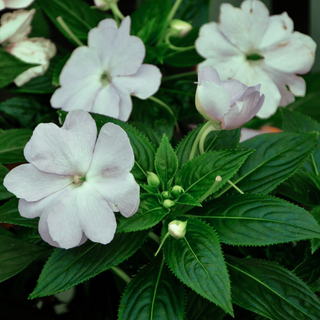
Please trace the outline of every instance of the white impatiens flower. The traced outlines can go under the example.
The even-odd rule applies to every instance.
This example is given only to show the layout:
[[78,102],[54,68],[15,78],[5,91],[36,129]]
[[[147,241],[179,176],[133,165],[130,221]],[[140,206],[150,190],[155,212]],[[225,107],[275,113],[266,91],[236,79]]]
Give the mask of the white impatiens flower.
[[14,81],[17,86],[21,86],[33,78],[44,74],[49,66],[49,60],[56,54],[56,47],[50,40],[38,37],[34,38],[29,38],[27,37],[31,30],[30,24],[35,13],[35,8],[29,11],[23,10],[18,10],[11,13],[6,13],[1,17],[0,38],[0,44],[2,44],[3,48],[17,58],[25,62],[40,65],[38,66],[32,67],[20,74]]
[[278,106],[285,106],[294,101],[294,96],[305,96],[305,81],[295,74],[304,74],[308,72],[314,63],[316,44],[309,36],[293,31],[293,23],[285,11],[282,15],[269,16],[269,11],[261,1],[255,0],[247,0],[242,3],[241,8],[235,8],[230,4],[222,4],[220,8],[220,18],[219,23],[211,22],[201,27],[199,37],[195,43],[197,52],[206,59],[200,66],[211,65],[217,70],[222,80],[233,78],[251,86],[261,83],[261,92],[265,94],[266,100],[263,107],[257,115],[261,118],[266,118],[275,113]]
[[39,226],[39,232],[43,240],[54,246],[68,249],[84,243],[88,237],[91,241],[107,244],[113,239],[117,225],[114,212],[119,212],[126,217],[132,216],[137,210],[140,202],[139,191],[139,186],[130,172],[134,164],[134,154],[128,136],[122,128],[112,123],[106,124],[102,127],[97,140],[97,127],[90,114],[82,110],[70,111],[61,129],[53,123],[38,125],[24,150],[25,157],[29,163],[18,166],[8,173],[4,180],[5,187],[19,198],[19,211],[22,216],[28,218],[40,217]]
[[260,111],[264,101],[264,95],[260,96],[260,85],[249,87],[236,80],[229,80],[225,82],[221,82],[217,71],[210,66],[205,66],[200,68],[198,76],[198,86],[196,92],[196,107],[203,117],[210,121],[216,129],[225,129],[229,130],[237,128],[241,126],[250,120]]
[[18,9],[27,7],[35,0],[0,0],[0,10],[2,10],[6,8],[13,9]]
[[88,35],[88,46],[83,46],[76,49],[62,70],[60,77],[60,88],[56,90],[51,99],[51,104],[53,108],[60,108],[67,111],[75,109],[82,109],[88,111],[113,117],[127,122],[132,110],[131,94],[141,99],[146,99],[155,93],[158,89],[160,84],[161,76],[159,69],[155,66],[142,63],[145,56],[145,47],[141,39],[134,36],[130,36],[130,17],[126,17],[118,28],[116,22],[112,19],[106,19],[100,22],[97,28],[93,28]]

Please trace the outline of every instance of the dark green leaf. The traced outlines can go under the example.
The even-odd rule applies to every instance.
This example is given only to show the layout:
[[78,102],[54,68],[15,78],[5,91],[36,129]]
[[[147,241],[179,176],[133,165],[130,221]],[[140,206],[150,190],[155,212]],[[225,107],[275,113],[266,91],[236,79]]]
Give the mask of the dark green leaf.
[[[230,289],[230,283],[228,274],[222,254],[218,237],[213,229],[200,220],[188,219],[186,234],[184,238],[178,240],[170,236],[167,239],[164,244],[164,254],[169,267],[178,278],[188,286],[202,296],[216,304],[233,316]],[[162,239],[167,232],[167,225],[162,229]]]
[[3,180],[5,176],[6,176],[9,171],[7,168],[2,165],[0,165],[0,200],[8,199],[14,196],[13,194],[8,191],[7,190],[4,186],[3,184]]
[[8,237],[0,235],[0,282],[1,282],[15,275],[21,271],[26,267],[34,260],[46,253],[50,253],[51,249],[39,246],[34,245],[24,241],[19,240],[13,237]]
[[23,154],[23,150],[26,144],[30,139],[33,131],[26,129],[12,129],[10,130],[0,130],[0,162],[5,164],[9,163],[24,162],[26,161]]
[[[258,193],[269,193],[278,185],[296,172],[303,164],[313,151],[318,139],[318,133],[306,133],[302,134],[290,133],[274,133],[270,134],[263,134],[247,140],[240,144],[243,149],[257,149],[247,160],[236,175],[232,178],[232,182],[238,186],[243,192]],[[227,191],[232,186],[226,186],[217,196]]]
[[[318,208],[314,208],[310,213],[312,215],[319,225],[320,225],[320,207],[316,207]],[[311,249],[312,255],[320,246],[320,239],[312,239],[311,242]]]
[[228,244],[235,245],[259,246],[315,238],[320,238],[320,227],[310,213],[302,208],[281,199],[264,195],[235,195],[218,199],[205,203],[203,208],[198,208],[188,212],[191,214],[196,213],[199,217],[203,218],[214,227],[218,234],[221,241]]
[[185,298],[185,293],[183,284],[176,278],[172,274],[162,259],[161,255],[151,263],[140,271],[129,284],[124,293],[121,300],[119,310],[118,319],[124,320],[128,319],[151,320],[149,319],[168,320],[184,320]]
[[36,64],[30,64],[22,61],[1,48],[0,49],[0,71],[1,69],[0,78],[0,88],[2,88],[13,82],[15,78],[25,71],[33,67],[38,65]]
[[309,285],[313,284],[314,282],[320,278],[320,266],[319,262],[320,258],[320,251],[318,251],[310,256],[309,256],[299,265],[293,270],[293,271],[297,277],[298,277]]
[[64,56],[56,65],[53,72],[52,83],[53,86],[58,87],[60,86],[59,81],[60,74],[67,61],[68,61],[71,55],[72,54],[68,54]]
[[[207,197],[219,189],[235,174],[246,159],[252,154],[253,150],[248,150],[244,151],[214,151],[205,153],[193,159],[183,166],[177,175],[175,183],[183,187],[185,191],[201,202],[202,202],[204,195]],[[222,181],[215,186],[212,190],[210,189],[214,183],[217,176],[222,176]]]
[[226,255],[226,260],[232,283],[232,298],[235,303],[245,308],[271,319],[284,320],[298,320],[311,319],[318,320],[320,312],[320,302],[316,295],[311,291],[309,287],[291,272],[280,266],[274,263],[255,259],[240,259]]
[[100,273],[117,265],[134,254],[146,239],[148,231],[116,234],[111,243],[104,245],[88,241],[79,247],[67,250],[57,248],[50,257],[44,267],[41,273],[36,287],[30,296],[31,299],[43,296],[52,295],[66,290]]
[[161,136],[160,136],[149,126],[140,122],[132,121],[131,121],[128,123],[137,129],[141,132],[156,146],[157,146],[160,144],[161,140]]

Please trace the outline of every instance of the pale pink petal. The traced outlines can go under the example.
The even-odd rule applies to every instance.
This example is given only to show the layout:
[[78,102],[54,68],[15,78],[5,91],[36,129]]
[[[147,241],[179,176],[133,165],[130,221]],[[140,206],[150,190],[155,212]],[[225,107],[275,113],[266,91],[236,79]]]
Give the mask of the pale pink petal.
[[242,3],[241,8],[235,8],[230,4],[223,3],[220,8],[220,30],[230,41],[233,44],[245,53],[256,53],[256,49],[259,45],[268,25],[269,12],[265,5],[260,1],[251,0],[247,0]]
[[221,83],[222,87],[229,91],[231,95],[231,100],[232,102],[240,98],[248,88],[247,86],[240,82],[241,81],[231,79],[231,80],[226,81]]
[[231,94],[225,89],[223,87],[211,82],[202,82],[202,84],[197,86],[196,97],[196,106],[198,111],[207,119],[212,118],[218,121],[224,117],[228,113],[230,109],[231,99]]
[[260,130],[257,130],[245,128],[243,127],[241,130],[240,143],[247,140],[252,138],[263,133],[265,133]]
[[52,174],[39,171],[38,169],[31,164],[24,164],[15,168],[9,172],[6,176],[4,180],[4,186],[11,192],[15,194],[18,198],[22,198],[28,201],[36,201],[48,196],[66,187],[73,182],[73,177],[62,175]]
[[123,121],[127,121],[132,111],[132,104],[131,95],[122,87],[116,86],[117,92],[120,98],[119,112],[119,116],[118,119]]
[[16,9],[28,7],[34,0],[4,0],[5,3],[7,8]]
[[37,126],[28,144],[25,155],[28,161],[35,165],[38,169],[45,172],[66,175],[78,175],[85,176],[90,164],[97,134],[97,130],[95,122],[87,112],[80,110],[70,111],[66,118],[63,128],[59,128],[54,124],[41,124]]
[[221,85],[222,84],[220,80],[218,72],[212,67],[212,66],[209,65],[199,68],[198,77],[198,85],[201,85],[203,81],[204,82],[212,82],[216,84]]
[[23,10],[18,10],[11,13],[11,12],[3,14],[1,18],[0,37],[0,43],[3,43],[7,41],[13,42],[17,42],[21,40],[26,39],[27,35],[31,32],[31,28],[30,24],[34,15],[37,10],[33,9],[29,11]]
[[136,73],[130,76],[114,77],[112,81],[117,88],[121,88],[122,91],[125,91],[132,95],[134,95],[141,99],[146,99],[148,98],[158,91],[161,81],[162,75],[160,71],[156,66],[145,64],[143,64]]
[[105,87],[101,88],[98,92],[95,99],[91,112],[99,114],[107,115],[108,116],[119,119],[119,112],[120,98],[118,93],[113,86],[113,84],[110,84]]

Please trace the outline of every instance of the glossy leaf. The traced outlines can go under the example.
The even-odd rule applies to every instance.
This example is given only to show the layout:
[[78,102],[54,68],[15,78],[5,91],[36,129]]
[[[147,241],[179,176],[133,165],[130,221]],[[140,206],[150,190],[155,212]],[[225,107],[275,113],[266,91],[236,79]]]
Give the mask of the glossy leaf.
[[119,310],[118,319],[124,320],[131,319],[148,320],[152,319],[165,320],[184,320],[185,296],[185,292],[183,284],[172,274],[162,259],[162,255],[161,255],[138,273],[129,284],[124,293],[121,300]]
[[[169,267],[178,278],[184,283],[199,294],[217,305],[230,314],[233,315],[231,299],[229,278],[220,246],[218,237],[213,229],[202,221],[193,219],[189,219],[187,225],[186,237],[178,240],[172,237],[168,237],[164,244],[164,254]],[[167,225],[162,229],[162,239],[167,232]]]
[[291,272],[280,266],[274,263],[256,259],[240,259],[226,255],[226,260],[232,283],[232,298],[235,303],[245,308],[271,319],[284,320],[311,319],[318,320],[320,312],[320,303],[318,297],[311,291],[309,287]]

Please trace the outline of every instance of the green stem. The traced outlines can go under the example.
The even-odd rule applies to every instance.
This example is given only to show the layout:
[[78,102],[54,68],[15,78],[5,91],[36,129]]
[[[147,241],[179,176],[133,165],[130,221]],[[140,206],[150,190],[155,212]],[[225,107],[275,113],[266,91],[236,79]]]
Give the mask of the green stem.
[[56,18],[57,21],[63,29],[75,43],[79,46],[84,46],[84,45],[70,29],[67,24],[66,24],[61,16],[60,16]]
[[121,19],[122,21],[124,18],[124,17],[120,10],[119,9],[117,3],[110,2],[110,7],[115,17],[117,17]]
[[190,75],[197,75],[197,71],[189,71],[191,72],[187,72],[173,75],[162,78],[162,82],[169,81],[181,78],[186,77]]
[[154,233],[151,231],[150,231],[148,235],[148,237],[155,241],[157,244],[160,244],[161,242],[160,238]]
[[156,257],[157,255],[161,249],[168,236],[170,235],[168,231],[167,233],[164,237],[156,253],[155,254]]
[[194,156],[198,146],[198,144],[202,135],[207,129],[211,125],[210,121],[209,121],[205,123],[205,124],[201,129],[198,134],[194,142],[190,153],[189,160],[192,160]]
[[228,179],[228,183],[234,188],[241,194],[243,194],[245,193],[232,182],[229,180]]
[[111,267],[111,270],[123,280],[128,284],[131,280],[131,279],[123,270],[118,267],[114,266],[116,267]]
[[210,126],[208,126],[206,130],[203,133],[200,139],[199,144],[199,148],[200,154],[203,154],[205,152],[204,149],[204,144],[205,140],[209,133],[216,130],[212,125]]
[[209,189],[202,197],[198,199],[198,203],[199,201],[200,203],[204,200],[210,195],[214,192],[213,191],[216,187],[221,181],[222,180],[221,176],[217,176],[215,179],[215,181],[211,187]]
[[311,157],[312,162],[314,169],[315,173],[318,177],[319,174],[316,163],[314,157],[313,153],[312,152]]
[[191,50],[195,48],[195,46],[181,47],[174,46],[170,41],[170,38],[172,34],[171,33],[167,33],[166,38],[165,36],[165,41],[169,46],[169,48],[173,49],[171,50],[179,51],[181,52]]
[[159,271],[156,282],[153,295],[151,307],[150,319],[153,319],[154,308],[156,297],[157,289],[159,284],[162,271],[164,264],[164,257],[163,255]]

